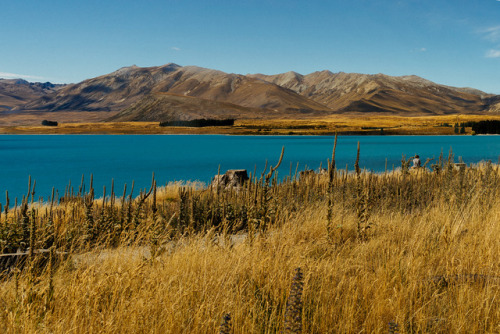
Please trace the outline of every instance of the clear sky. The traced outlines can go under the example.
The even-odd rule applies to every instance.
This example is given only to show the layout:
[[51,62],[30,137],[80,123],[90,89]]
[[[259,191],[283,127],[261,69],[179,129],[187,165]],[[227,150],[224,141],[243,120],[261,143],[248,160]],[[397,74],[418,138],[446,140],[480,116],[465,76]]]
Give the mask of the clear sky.
[[390,75],[417,75],[442,84],[464,87],[474,87],[490,93],[500,94],[500,0],[333,0],[329,1],[297,0],[195,0],[0,0],[0,78],[21,77],[31,81],[50,81],[58,83],[76,82],[111,72],[123,66],[157,66],[172,62],[182,65],[194,65],[240,74],[254,73],[275,74],[292,70],[304,74],[326,69],[333,72],[382,73]]

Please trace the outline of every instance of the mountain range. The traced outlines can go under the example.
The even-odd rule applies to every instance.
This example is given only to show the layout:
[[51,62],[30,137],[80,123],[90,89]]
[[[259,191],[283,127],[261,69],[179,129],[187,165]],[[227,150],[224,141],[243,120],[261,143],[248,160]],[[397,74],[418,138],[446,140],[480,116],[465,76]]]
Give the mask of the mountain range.
[[0,80],[0,110],[11,113],[34,112],[53,112],[55,118],[58,112],[102,112],[104,120],[113,121],[159,121],[207,118],[221,119],[226,118],[246,119],[253,118],[295,118],[322,117],[337,114],[374,114],[407,116],[457,114],[491,114],[500,112],[500,96],[486,93],[472,88],[458,88],[437,84],[416,76],[390,76],[382,74],[373,75],[324,71],[315,72],[307,75],[291,72],[274,75],[252,74],[245,75],[228,73],[194,66],[181,66],[172,63],[161,66],[144,68],[135,66],[125,67],[111,73],[74,84],[62,85],[31,83],[21,80]]
[[29,102],[40,98],[56,91],[65,85],[57,85],[49,82],[43,83],[34,83],[21,79],[0,79],[0,111],[9,111],[14,108],[19,107]]

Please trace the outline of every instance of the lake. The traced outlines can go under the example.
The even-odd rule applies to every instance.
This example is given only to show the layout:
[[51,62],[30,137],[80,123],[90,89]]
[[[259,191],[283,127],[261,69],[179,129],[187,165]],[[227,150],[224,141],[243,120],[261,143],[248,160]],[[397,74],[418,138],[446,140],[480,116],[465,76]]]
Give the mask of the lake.
[[[285,156],[279,172],[280,177],[288,176],[291,164],[294,172],[298,162],[300,171],[307,167],[315,170],[321,163],[325,167],[333,149],[333,137],[327,136],[235,136],[213,135],[0,135],[0,202],[5,203],[5,191],[8,189],[12,204],[14,197],[20,198],[26,193],[29,175],[36,181],[36,197],[48,198],[54,186],[62,196],[69,181],[77,190],[83,174],[87,183],[92,173],[97,197],[101,196],[101,190],[104,185],[109,189],[114,178],[116,194],[121,194],[125,183],[129,186],[135,179],[136,189],[149,187],[153,171],[159,186],[171,181],[186,180],[199,180],[207,183],[217,172],[220,164],[221,173],[228,169],[246,169],[251,173],[255,167],[259,175],[264,167],[266,159],[273,165],[277,162],[282,146],[285,146]],[[361,146],[360,166],[377,172],[384,171],[387,159],[388,168],[399,167],[403,153],[407,158],[419,153],[423,163],[427,158],[438,158],[442,150],[445,155],[452,149],[457,162],[459,156],[467,163],[474,163],[484,160],[498,162],[500,153],[500,136],[339,136],[336,156],[337,168],[353,168],[358,140]]]

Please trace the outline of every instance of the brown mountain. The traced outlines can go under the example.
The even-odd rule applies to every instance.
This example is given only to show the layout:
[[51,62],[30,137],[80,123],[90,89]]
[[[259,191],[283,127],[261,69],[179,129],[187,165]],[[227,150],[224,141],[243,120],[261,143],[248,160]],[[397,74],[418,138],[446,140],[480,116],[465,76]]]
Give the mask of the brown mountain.
[[171,94],[172,93],[152,93],[140,100],[130,107],[116,115],[109,118],[108,121],[159,121],[178,120],[207,119],[252,118],[261,118],[266,117],[265,113],[265,109],[245,107],[227,102],[222,102],[188,96]]
[[[245,76],[191,66],[181,67],[174,63],[159,67],[141,68],[134,66],[121,69],[110,74],[87,80],[77,84],[69,85],[59,91],[27,104],[22,107],[26,110],[47,111],[121,111],[136,104],[141,99],[145,99],[143,103],[147,105],[153,99],[167,103],[166,93],[174,95],[198,98],[200,104],[208,105],[204,101],[220,102],[233,104],[245,108],[278,111],[304,111],[311,112],[330,111],[326,107],[312,100],[306,98],[290,90],[259,79],[249,78]],[[186,103],[186,111],[193,112],[194,100],[174,98],[177,109],[182,109],[181,104]]]
[[56,91],[64,85],[56,85],[49,82],[43,83],[31,83],[25,80],[19,79],[0,79],[0,111],[9,111],[15,108],[23,105],[30,101],[37,99],[48,94]]
[[152,68],[142,68],[135,66],[122,68],[112,73],[83,81],[79,83],[69,85],[55,93],[49,94],[40,99],[32,101],[23,106],[22,109],[36,111],[119,111],[126,108],[150,92],[154,86],[163,81],[165,77],[180,67],[172,63],[164,66]]
[[122,68],[112,73],[56,89],[30,100],[22,106],[16,106],[13,110],[52,112],[77,112],[84,111],[97,112],[110,111],[109,120],[118,121],[163,121],[175,119],[216,118],[299,118],[331,115],[337,113],[371,113],[400,115],[483,114],[500,110],[500,97],[469,88],[456,88],[437,84],[416,76],[393,77],[381,74],[373,75],[324,71],[303,75],[293,72],[274,75],[239,75],[193,66],[180,66],[173,63],[162,66],[143,68],[135,66]]
[[489,106],[487,112],[490,114],[500,114],[500,95],[495,95],[487,98],[487,102]]
[[[322,116],[337,113],[372,113],[398,115],[483,114],[497,111],[500,105],[498,97],[481,91],[469,88],[458,88],[440,85],[416,76],[408,76],[394,77],[381,74],[373,75],[324,71],[303,75],[293,72],[269,76],[258,74],[244,76],[203,69],[186,66],[186,72],[196,71],[197,75],[209,76],[211,81],[195,79],[194,84],[192,76],[187,80],[172,86],[167,92],[182,95],[188,95],[212,101],[227,102],[240,106],[254,108],[244,112],[240,109],[227,112],[227,108],[211,104],[213,111],[208,111],[206,101],[203,108],[195,107],[202,104],[202,100],[191,100],[185,105],[176,99],[174,108],[172,104],[174,98],[166,95],[158,96],[151,95],[140,101],[131,108],[113,118],[119,120],[139,120],[153,114],[155,120],[178,118],[186,119],[212,117],[218,118],[229,115],[236,118],[248,118],[252,116],[260,118],[273,117],[302,118],[306,116]],[[279,91],[273,86],[263,86],[257,82],[248,82],[248,79],[256,79],[270,83],[285,89]],[[296,93],[311,102],[307,103],[290,92]],[[274,97],[272,104],[268,102],[271,96]],[[171,114],[175,108],[176,115]],[[180,111],[185,107],[186,112]],[[212,86],[213,81],[218,84]]]
[[266,75],[258,74],[249,76],[270,82],[292,90],[303,96],[323,104],[333,110],[345,112],[363,112],[412,115],[470,113],[481,113],[487,111],[490,105],[490,95],[475,89],[465,88],[456,88],[437,84],[416,76],[406,76],[394,77],[381,74],[372,75],[338,72],[322,71],[304,75],[292,72],[275,75]]

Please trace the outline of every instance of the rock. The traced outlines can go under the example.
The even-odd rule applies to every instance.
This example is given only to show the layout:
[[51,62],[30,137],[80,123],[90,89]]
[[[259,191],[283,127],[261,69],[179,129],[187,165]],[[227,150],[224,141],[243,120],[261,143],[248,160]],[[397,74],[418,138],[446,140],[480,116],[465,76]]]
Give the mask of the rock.
[[225,174],[221,175],[216,175],[213,179],[211,185],[214,187],[233,188],[237,188],[242,187],[245,181],[249,180],[247,170],[243,169],[236,169],[234,170],[227,170]]

